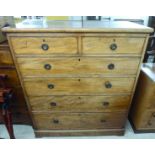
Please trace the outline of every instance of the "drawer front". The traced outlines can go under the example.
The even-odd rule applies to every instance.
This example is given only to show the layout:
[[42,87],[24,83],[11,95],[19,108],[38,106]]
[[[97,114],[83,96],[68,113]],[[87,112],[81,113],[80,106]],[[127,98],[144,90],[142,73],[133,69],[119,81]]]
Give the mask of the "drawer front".
[[155,129],[155,111],[150,112],[148,114],[148,118],[149,118],[147,122],[147,127]]
[[41,54],[45,55],[52,54],[76,54],[77,52],[77,38],[75,37],[49,37],[51,38],[45,37],[46,38],[38,37],[39,38],[35,37],[34,38],[32,37],[12,37],[11,39],[11,43],[12,43],[15,54]]
[[3,49],[1,50],[0,51],[0,68],[1,66],[4,67],[13,66],[14,64],[12,59],[11,54],[9,50],[10,49]]
[[94,57],[96,58],[88,57],[84,57],[86,58],[80,57],[79,58],[73,57],[68,57],[64,58],[17,58],[17,61],[20,67],[20,70],[23,76],[47,76],[58,75],[58,74],[70,76],[73,75],[83,76],[90,75],[97,75],[101,74],[106,75],[135,75],[137,71],[139,65],[140,59],[138,58],[104,58]]
[[87,95],[95,95],[112,94],[127,93],[131,93],[131,91],[132,91],[135,79],[133,78],[49,78],[42,78],[40,79],[34,78],[30,79],[25,79],[24,86],[25,84],[26,91],[29,96],[33,96],[52,95],[80,95],[78,94]]
[[105,111],[122,110],[127,110],[128,106],[130,102],[130,96],[125,96],[121,95],[123,96],[52,96],[34,97],[30,97],[29,99],[32,110],[33,111],[58,111],[78,112],[101,112]]
[[122,113],[46,113],[48,114],[40,113],[33,113],[33,116],[38,129],[51,130],[58,130],[63,129],[61,130],[78,129],[94,129],[119,128],[123,128],[125,120],[125,113],[121,112]]
[[142,114],[141,119],[140,127],[143,128],[151,129],[155,129],[155,109],[154,111],[150,110],[145,110],[147,111],[143,112],[143,116]]
[[6,74],[8,77],[5,82],[6,86],[9,87],[15,87],[20,86],[20,84],[17,73],[15,69],[0,69],[0,74]]
[[125,54],[129,53],[134,54],[141,54],[143,46],[145,39],[146,38],[141,38],[123,37],[83,37],[83,47],[83,53],[86,54]]

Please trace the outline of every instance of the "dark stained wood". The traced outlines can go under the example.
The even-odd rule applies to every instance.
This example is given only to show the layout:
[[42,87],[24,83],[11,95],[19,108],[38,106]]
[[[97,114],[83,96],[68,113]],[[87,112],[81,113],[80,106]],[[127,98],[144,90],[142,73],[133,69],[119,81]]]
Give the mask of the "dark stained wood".
[[[13,88],[13,100],[11,105],[12,109],[13,117],[13,123],[24,124],[31,124],[31,120],[29,116],[28,111],[25,100],[23,93],[23,91],[20,84],[18,77],[13,61],[10,51],[9,46],[7,42],[5,42],[0,44],[0,74],[4,74],[8,75],[8,77],[5,82],[7,87],[9,87]],[[0,118],[0,123],[3,123],[1,116]]]
[[12,68],[8,69],[10,68],[4,69],[6,68],[1,68],[0,70],[0,74],[6,74],[8,76],[6,80],[6,86],[9,87],[19,87],[20,85],[20,84],[17,73],[15,68]]

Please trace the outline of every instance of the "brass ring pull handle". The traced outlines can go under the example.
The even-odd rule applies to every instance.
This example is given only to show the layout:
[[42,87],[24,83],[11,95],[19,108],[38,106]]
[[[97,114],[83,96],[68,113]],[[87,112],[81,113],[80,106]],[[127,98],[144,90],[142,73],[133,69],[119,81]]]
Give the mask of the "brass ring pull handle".
[[53,84],[49,84],[47,85],[49,89],[53,89],[54,87],[54,85]]
[[54,102],[52,102],[49,104],[53,107],[57,106],[58,105]]
[[44,67],[46,70],[49,70],[53,67],[49,64],[45,64]]
[[100,120],[101,123],[105,123],[108,122],[104,119]]
[[53,119],[53,123],[56,124],[60,123],[59,122],[59,120],[57,119]]
[[115,50],[117,49],[117,44],[114,43],[110,45],[110,49],[114,51]]
[[109,106],[109,102],[106,101],[102,103],[104,107],[105,105],[105,107]]
[[115,65],[111,63],[111,64],[108,65],[108,69],[111,70],[113,70],[115,67]]
[[105,81],[105,87],[108,88],[112,88],[112,84],[111,83],[107,81],[106,83]]
[[47,51],[49,48],[48,44],[42,44],[41,48],[45,51]]

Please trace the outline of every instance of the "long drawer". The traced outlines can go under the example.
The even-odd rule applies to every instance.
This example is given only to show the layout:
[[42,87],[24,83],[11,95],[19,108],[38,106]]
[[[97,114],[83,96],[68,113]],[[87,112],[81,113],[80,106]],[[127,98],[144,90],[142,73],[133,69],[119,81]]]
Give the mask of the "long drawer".
[[48,76],[57,75],[61,74],[61,76],[65,75],[69,76],[76,75],[80,76],[95,75],[101,75],[99,74],[106,75],[135,75],[137,71],[139,65],[140,59],[138,58],[111,58],[91,57],[72,57],[54,58],[50,57],[52,58],[17,58],[17,61],[19,65],[22,76]]
[[33,115],[37,128],[37,129],[50,130],[66,130],[73,129],[71,130],[78,129],[98,129],[117,128],[122,128],[124,127],[126,112],[116,112],[114,113],[33,113]]
[[35,97],[31,97],[29,98],[29,102],[31,106],[32,111],[46,111],[57,112],[55,111],[62,112],[98,112],[119,110],[125,110],[128,108],[130,100],[130,96],[126,95],[127,96],[120,95],[122,96],[49,96]]
[[83,37],[82,42],[82,49],[84,54],[119,54],[127,53],[132,54],[141,54],[142,52],[143,46],[145,39],[145,38],[127,37],[100,37],[96,36],[98,37]]
[[13,37],[11,38],[11,42],[13,46],[13,51],[14,49],[15,54],[40,54],[44,55],[51,54],[77,54],[77,38],[75,37],[63,36],[65,37]]
[[127,93],[131,93],[133,88],[135,79],[133,78],[31,78],[27,79],[24,79],[24,84],[28,96],[35,96],[54,95],[81,95],[79,94],[86,95],[93,95],[114,94]]

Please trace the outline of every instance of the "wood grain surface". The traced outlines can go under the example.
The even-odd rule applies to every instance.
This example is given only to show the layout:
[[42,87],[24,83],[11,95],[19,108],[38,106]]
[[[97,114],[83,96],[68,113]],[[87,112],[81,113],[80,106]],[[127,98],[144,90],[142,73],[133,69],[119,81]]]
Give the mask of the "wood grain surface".
[[30,106],[31,104],[32,111],[38,111],[42,112],[43,111],[48,112],[46,111],[57,112],[102,112],[109,111],[107,112],[119,111],[127,109],[130,98],[130,96],[128,95],[122,95],[118,96],[52,96],[34,97],[30,97],[29,100]]
[[80,129],[98,129],[117,128],[123,128],[125,120],[126,112],[120,112],[114,113],[115,112],[111,113],[44,113],[33,113],[33,115],[37,125],[37,129],[52,130],[68,130],[75,129],[73,130]]
[[[16,38],[18,37],[12,37],[11,39],[12,45],[13,43],[13,48],[16,54],[42,54],[44,55],[53,53],[58,54],[68,53],[71,54],[76,54],[77,52],[77,38],[75,37],[69,37],[66,36],[62,37],[57,37],[53,38],[47,37],[42,38],[30,37],[22,37]],[[43,50],[42,47],[43,43],[44,44],[48,45],[48,50]]]
[[[133,88],[135,79],[133,78],[39,78],[34,78],[30,79],[25,79],[24,82],[25,89],[28,96],[35,96],[54,95],[93,95],[114,94],[131,93]],[[110,84],[113,86],[110,88],[106,88],[106,83]],[[50,85],[54,85],[54,88],[50,89],[49,86]]]
[[[139,38],[121,37],[83,37],[83,53],[91,54],[92,53],[101,54],[105,53],[116,54],[124,53],[141,54],[142,51],[145,38]],[[116,50],[111,50],[110,46],[113,44],[116,44],[117,46]]]
[[17,61],[19,65],[21,73],[23,77],[36,76],[64,76],[64,77],[71,76],[90,76],[95,75],[110,76],[125,76],[129,75],[136,76],[137,70],[140,62],[140,58],[115,58],[91,57],[70,57],[60,58],[58,57],[54,58],[52,57],[48,58],[40,57],[38,58],[17,58]]
[[[133,100],[131,109],[129,115],[130,119],[134,125],[135,129],[139,131],[140,132],[147,130],[147,132],[151,132],[154,130],[155,132],[155,122],[154,124],[155,118],[155,84],[154,79],[155,81],[154,74],[154,67],[149,67],[149,65],[145,64],[144,64],[141,69],[140,77],[139,78],[138,83],[135,94]],[[153,65],[154,64],[150,65],[153,66]]]

